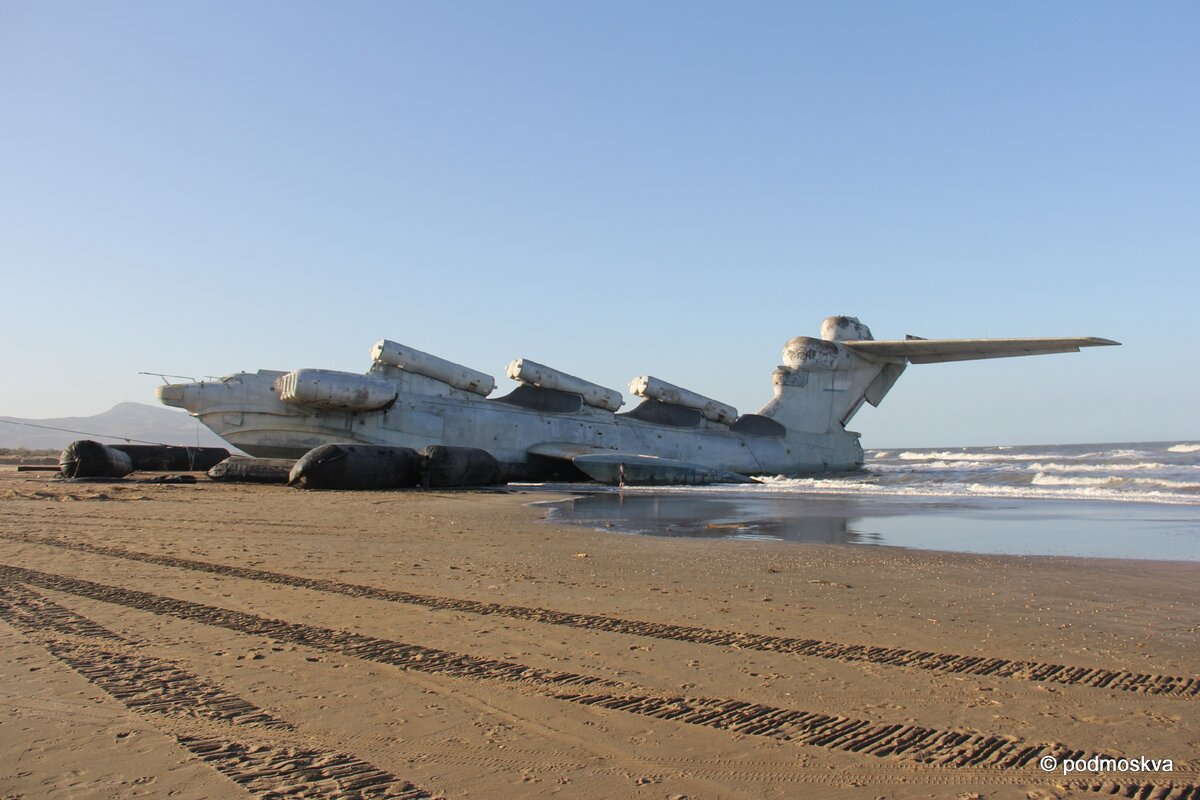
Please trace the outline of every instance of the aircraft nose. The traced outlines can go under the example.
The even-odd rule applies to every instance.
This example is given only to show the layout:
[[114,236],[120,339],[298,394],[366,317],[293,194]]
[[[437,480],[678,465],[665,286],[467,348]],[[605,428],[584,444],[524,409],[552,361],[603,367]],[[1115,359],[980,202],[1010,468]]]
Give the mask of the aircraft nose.
[[173,407],[186,408],[187,390],[189,384],[168,384],[156,387],[156,397],[162,404]]

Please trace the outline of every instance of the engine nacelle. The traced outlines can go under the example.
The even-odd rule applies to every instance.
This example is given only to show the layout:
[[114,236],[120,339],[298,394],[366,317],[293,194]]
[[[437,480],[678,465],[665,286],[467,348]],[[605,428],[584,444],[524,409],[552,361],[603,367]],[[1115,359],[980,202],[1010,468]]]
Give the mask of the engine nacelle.
[[632,380],[629,385],[630,392],[635,395],[668,404],[699,410],[703,416],[711,421],[728,424],[736,420],[739,412],[733,407],[683,388],[650,376],[641,376]]
[[508,377],[521,383],[548,389],[555,389],[581,395],[587,405],[616,412],[624,402],[621,394],[613,390],[526,359],[516,359],[507,366]]
[[396,400],[398,393],[396,385],[380,378],[345,372],[314,369],[300,369],[285,374],[276,381],[275,388],[283,401],[322,409],[357,412],[377,410],[389,407]]
[[441,381],[455,388],[471,392],[486,397],[495,387],[495,379],[490,375],[385,339],[375,343],[371,353],[374,362],[392,365],[401,369]]

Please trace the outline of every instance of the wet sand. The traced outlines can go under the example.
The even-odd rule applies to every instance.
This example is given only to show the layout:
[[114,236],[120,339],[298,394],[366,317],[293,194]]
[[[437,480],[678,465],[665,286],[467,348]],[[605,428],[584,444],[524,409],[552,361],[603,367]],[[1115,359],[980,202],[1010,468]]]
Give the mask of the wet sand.
[[[1200,599],[1196,563],[961,555],[879,547],[623,536],[542,522],[545,495],[520,492],[309,493],[273,486],[59,483],[41,473],[0,472],[0,632],[4,649],[0,727],[0,796],[9,797],[378,797],[971,797],[1006,798],[1089,796],[1121,787],[1143,796],[1193,796],[1200,759]],[[1172,759],[1175,771],[1101,775],[1042,773],[1038,760],[1095,754]]]
[[784,541],[798,543],[874,545],[977,554],[1036,555],[1200,562],[1200,505],[1099,500],[992,497],[904,496],[769,492],[737,488],[640,488],[621,490],[580,485],[569,499],[548,504],[549,520],[632,534]]

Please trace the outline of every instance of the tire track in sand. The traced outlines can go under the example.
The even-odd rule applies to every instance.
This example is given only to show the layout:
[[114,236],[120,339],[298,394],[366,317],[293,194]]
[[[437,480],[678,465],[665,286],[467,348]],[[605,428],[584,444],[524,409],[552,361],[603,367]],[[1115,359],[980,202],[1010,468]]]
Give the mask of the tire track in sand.
[[[177,743],[251,793],[266,800],[288,797],[303,797],[323,800],[430,799],[433,795],[352,755],[275,742],[248,741],[222,729],[249,726],[258,730],[294,733],[294,726],[275,717],[242,698],[209,683],[169,661],[119,649],[136,645],[94,622],[19,584],[0,584],[0,618],[22,632],[83,677],[138,714],[220,722],[219,735],[171,734]],[[69,635],[71,639],[56,638],[53,633]],[[75,641],[78,637],[102,642]]]
[[0,538],[157,565],[363,598],[480,615],[501,617],[569,627],[677,641],[797,655],[846,662],[859,662],[945,673],[1000,678],[1188,698],[1200,696],[1200,677],[1162,675],[1021,660],[941,653],[900,648],[859,645],[632,620],[601,615],[569,613],[545,609],[426,595],[229,565],[19,533],[0,533]]
[[[614,682],[570,673],[554,673],[510,662],[497,662],[336,630],[276,620],[222,608],[1,564],[0,579],[23,583],[153,613],[424,672],[469,679],[536,684],[551,699],[747,735],[762,736],[804,745],[877,757],[894,757],[930,767],[1011,770],[1014,778],[1038,775],[1031,766],[1047,754],[1059,759],[1120,758],[1118,754],[1083,751],[1061,743],[1030,743],[1018,738],[899,724],[878,724],[870,721],[727,699],[563,691],[567,685],[621,687]],[[1200,799],[1200,783],[1137,782],[1134,796],[1188,800]],[[422,652],[435,653],[427,663]]]

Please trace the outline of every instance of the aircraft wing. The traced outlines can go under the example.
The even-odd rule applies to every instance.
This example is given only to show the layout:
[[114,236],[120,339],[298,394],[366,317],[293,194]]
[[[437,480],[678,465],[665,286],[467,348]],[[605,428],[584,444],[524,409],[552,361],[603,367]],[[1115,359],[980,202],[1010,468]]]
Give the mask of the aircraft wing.
[[923,339],[914,337],[903,340],[856,340],[840,342],[843,346],[865,356],[892,359],[902,358],[916,364],[1074,352],[1083,347],[1120,345],[1119,342],[1097,337],[984,339]]
[[527,453],[531,455],[567,460],[594,480],[616,486],[623,481],[628,485],[699,485],[717,483],[756,483],[753,479],[740,474],[692,463],[642,454],[626,453],[594,446],[570,443],[544,443],[528,448]]

